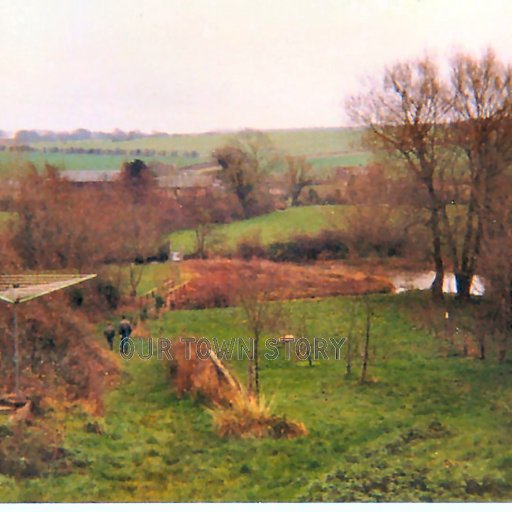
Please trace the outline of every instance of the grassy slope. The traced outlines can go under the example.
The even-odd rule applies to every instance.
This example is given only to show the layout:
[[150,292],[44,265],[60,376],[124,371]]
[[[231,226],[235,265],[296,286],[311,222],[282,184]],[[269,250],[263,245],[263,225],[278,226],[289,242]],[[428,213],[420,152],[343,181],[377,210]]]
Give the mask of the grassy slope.
[[319,156],[311,157],[310,160],[315,171],[319,174],[325,174],[334,167],[342,167],[344,166],[349,167],[366,165],[370,162],[372,157],[371,153],[365,152],[359,152],[351,154]]
[[[400,312],[400,305],[414,297],[374,297],[377,304],[373,324],[373,337],[377,351],[369,372],[378,382],[364,386],[358,385],[356,378],[345,379],[343,362],[331,360],[317,363],[312,368],[293,360],[262,361],[261,377],[264,395],[273,398],[276,411],[305,423],[310,432],[308,437],[287,441],[261,440],[221,440],[213,435],[210,417],[203,408],[187,399],[177,400],[170,390],[159,362],[133,360],[126,363],[124,383],[109,396],[104,424],[105,435],[89,434],[82,428],[89,418],[78,411],[63,418],[67,431],[67,446],[89,465],[67,476],[18,481],[0,478],[1,500],[52,501],[72,500],[118,501],[276,501],[325,498],[322,492],[337,490],[334,479],[323,484],[325,475],[336,471],[359,471],[356,484],[378,476],[382,471],[407,472],[412,463],[433,481],[448,482],[444,491],[433,498],[437,500],[484,500],[512,498],[509,485],[512,475],[509,441],[512,374],[508,366],[474,360],[440,356],[441,341],[411,325]],[[184,332],[219,338],[246,335],[239,312],[233,309],[170,312],[152,324],[152,334],[173,337]],[[352,298],[291,303],[293,317],[308,315],[310,335],[325,336],[347,334]],[[408,450],[397,455],[386,455],[390,441],[409,434],[413,428],[423,432],[434,419],[450,434],[440,439],[428,437],[410,443]],[[466,481],[484,482],[485,476],[500,487],[477,496],[465,493]],[[405,487],[400,498],[418,500],[424,493]],[[236,369],[243,375],[245,363],[239,363]],[[376,454],[382,468],[374,468]],[[364,323],[360,311],[358,329]],[[371,446],[370,456],[362,451]],[[335,499],[348,499],[342,493]]]
[[[298,234],[314,234],[322,230],[344,226],[346,213],[353,207],[336,205],[334,206],[312,206],[296,207],[281,211],[277,211],[264,215],[245,220],[218,226],[213,236],[214,251],[218,248],[224,251],[234,250],[239,242],[243,240],[260,240],[264,246],[274,242],[289,239]],[[195,244],[195,236],[193,230],[184,230],[173,233],[170,237],[174,248],[187,254],[194,252]]]
[[[179,268],[171,262],[166,262],[162,263],[156,262],[154,263],[134,266],[138,276],[138,272],[142,271],[142,275],[137,290],[137,294],[141,295],[149,291],[162,284],[168,280],[173,279],[178,283],[180,279]],[[122,280],[126,287],[129,287],[130,265],[123,265],[121,266],[112,264],[104,267],[102,274],[116,276],[119,271],[121,272]],[[126,294],[129,290],[124,290]]]
[[[212,252],[221,254],[227,252],[234,251],[241,241],[257,241],[266,246],[275,242],[288,240],[299,234],[313,235],[325,229],[346,228],[348,215],[357,209],[357,205],[314,205],[294,207],[245,220],[233,222],[229,224],[218,225],[210,237],[209,248]],[[188,254],[195,252],[195,234],[193,230],[183,230],[172,233],[169,238],[173,244],[173,249]],[[459,205],[447,205],[447,213],[452,226],[456,224],[464,225],[465,206]],[[462,242],[463,233],[460,229],[455,231],[456,239]],[[404,215],[398,206],[394,211],[397,216]],[[429,215],[425,210],[424,214]]]
[[[41,148],[46,146],[94,148],[103,149],[114,149],[118,148],[128,150],[136,149],[189,151],[197,151],[202,155],[208,155],[215,148],[232,140],[237,135],[233,133],[213,133],[211,134],[195,134],[177,135],[169,137],[151,137],[126,141],[91,140],[87,141],[73,141],[58,143],[44,142],[32,144],[32,146]],[[358,148],[358,132],[346,129],[327,128],[316,130],[312,129],[272,131],[267,132],[274,145],[283,151],[293,154],[309,154],[346,151],[353,152]]]

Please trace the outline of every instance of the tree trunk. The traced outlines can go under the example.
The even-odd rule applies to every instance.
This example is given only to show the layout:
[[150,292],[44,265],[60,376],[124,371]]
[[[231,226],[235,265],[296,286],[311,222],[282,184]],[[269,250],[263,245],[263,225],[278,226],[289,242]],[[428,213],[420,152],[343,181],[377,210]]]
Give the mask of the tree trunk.
[[432,212],[431,223],[432,221],[433,249],[433,253],[435,268],[435,277],[431,287],[432,296],[434,300],[443,300],[444,265],[442,256],[441,239],[439,223],[439,215],[436,207]]
[[479,344],[480,352],[480,360],[484,360],[485,358],[485,340],[483,335],[480,335],[480,340]]
[[254,339],[254,394],[256,398],[257,401],[259,401],[259,393],[260,389],[259,382],[259,359],[258,344],[259,338]]
[[254,361],[252,357],[252,356],[248,358],[247,375],[247,392],[251,397],[254,393]]
[[347,343],[346,362],[346,375],[347,377],[351,376],[352,364],[352,350],[351,343],[352,345],[352,340],[353,339],[349,338]]
[[462,271],[460,272],[456,272],[455,275],[456,286],[457,298],[463,300],[467,300],[470,298],[470,294],[471,284],[473,276],[468,274],[467,272]]
[[256,397],[257,402],[259,399],[259,362],[258,343],[258,339],[256,338],[253,340],[254,344],[252,353],[250,356],[248,362],[248,371],[247,384],[248,394]]
[[366,330],[365,345],[364,350],[362,370],[361,377],[361,384],[364,384],[366,382],[367,370],[369,355],[370,334],[371,322],[371,310],[370,305],[367,301]]

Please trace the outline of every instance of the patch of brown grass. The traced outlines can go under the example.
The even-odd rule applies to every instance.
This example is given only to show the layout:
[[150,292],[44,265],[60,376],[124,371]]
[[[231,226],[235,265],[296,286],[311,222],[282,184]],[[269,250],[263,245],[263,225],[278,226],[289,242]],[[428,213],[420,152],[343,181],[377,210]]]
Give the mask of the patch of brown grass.
[[188,394],[209,404],[208,410],[211,414],[216,432],[222,437],[249,438],[260,438],[269,437],[277,439],[282,438],[289,439],[307,434],[307,428],[301,423],[271,413],[271,405],[262,397],[258,400],[244,389],[237,380],[214,354],[204,359],[198,357],[197,352],[198,347],[196,342],[174,344],[172,350],[173,359],[167,363],[169,374],[176,392],[180,396]]
[[289,439],[307,435],[305,424],[272,414],[270,406],[262,396],[258,401],[254,396],[248,394],[244,389],[233,395],[229,404],[216,405],[208,410],[212,417],[214,426],[219,436],[223,437],[244,439],[251,438],[262,438]]
[[233,306],[238,304],[238,292],[240,286],[246,285],[250,276],[256,277],[263,287],[262,291],[269,300],[284,300],[370,293],[390,292],[394,288],[389,280],[380,276],[369,275],[361,272],[355,273],[353,269],[336,262],[320,262],[314,265],[302,265],[291,263],[277,263],[266,260],[243,260],[213,259],[211,260],[190,260],[184,263],[185,269],[195,275],[184,293],[177,300],[176,307],[185,309],[190,308],[196,309]]
[[[20,343],[20,382],[21,392],[24,397],[35,401],[63,403],[81,401],[89,401],[97,414],[102,412],[103,405],[102,401],[104,392],[116,383],[120,372],[119,362],[112,353],[98,343],[92,325],[84,314],[70,307],[63,292],[51,297],[22,305],[18,311],[18,320]],[[14,379],[12,337],[7,328],[12,321],[12,309],[8,307],[0,309],[0,368],[2,375],[0,382],[0,394],[12,393],[14,389]]]
[[225,403],[229,402],[233,386],[226,380],[225,376],[213,362],[210,357],[203,359],[198,356],[198,344],[195,342],[180,342],[172,345],[172,355],[173,359],[167,362],[167,368],[176,392],[178,396],[189,394],[196,398],[202,399],[211,403]]

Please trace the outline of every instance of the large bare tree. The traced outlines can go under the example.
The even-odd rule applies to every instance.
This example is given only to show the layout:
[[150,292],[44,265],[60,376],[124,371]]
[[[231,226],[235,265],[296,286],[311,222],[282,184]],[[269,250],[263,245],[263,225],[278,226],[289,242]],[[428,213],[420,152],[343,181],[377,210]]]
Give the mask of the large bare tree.
[[258,205],[262,200],[265,179],[277,163],[277,154],[268,136],[260,132],[254,131],[248,131],[243,133],[226,145],[216,149],[212,155],[223,169],[220,175],[224,182],[227,189],[235,194],[241,206],[245,219],[257,212]]
[[469,196],[462,229],[462,242],[457,245],[457,237],[453,235],[453,227],[447,214],[443,219],[447,229],[447,241],[456,279],[457,293],[460,298],[469,298],[471,283],[477,268],[482,249],[485,225],[492,221],[496,210],[493,206],[493,198],[499,194],[503,184],[503,179],[512,163],[512,69],[500,63],[490,49],[480,60],[467,55],[459,55],[453,60],[451,79],[451,134],[454,146],[458,148],[461,155],[465,181],[469,189]]
[[299,206],[299,198],[304,188],[312,184],[313,183],[312,172],[312,164],[304,157],[298,157],[288,156],[286,159],[287,168],[286,175],[286,183],[288,195],[291,206]]
[[415,176],[419,185],[427,191],[432,250],[436,273],[432,286],[433,298],[440,299],[443,295],[442,289],[445,269],[442,251],[442,213],[443,205],[436,186],[439,175],[443,173],[447,163],[442,141],[446,130],[445,124],[448,107],[448,94],[439,76],[438,70],[434,63],[428,59],[412,62],[400,63],[386,70],[381,83],[371,85],[363,94],[348,99],[347,106],[351,119],[358,124],[368,128],[367,142],[371,148],[401,162],[406,170]]

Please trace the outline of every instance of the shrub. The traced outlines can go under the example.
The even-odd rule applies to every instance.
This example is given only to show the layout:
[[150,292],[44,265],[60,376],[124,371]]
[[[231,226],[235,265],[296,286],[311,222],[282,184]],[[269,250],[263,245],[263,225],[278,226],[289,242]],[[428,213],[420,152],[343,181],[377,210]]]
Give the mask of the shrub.
[[165,305],[165,301],[163,297],[159,294],[156,294],[154,298],[155,300],[155,308],[157,311],[157,312]]
[[121,296],[119,288],[113,283],[99,277],[96,280],[96,289],[99,296],[102,297],[110,308],[111,309],[115,309],[118,307]]
[[255,244],[248,241],[243,241],[238,244],[237,251],[237,256],[245,260],[249,260],[253,258],[266,258],[266,249],[259,244]]
[[189,286],[186,294],[180,301],[180,306],[196,309],[221,308],[234,305],[236,301],[236,291],[238,287],[238,279],[236,275],[228,269],[220,269],[215,271],[206,279],[194,280]]
[[253,396],[242,390],[233,396],[229,404],[221,404],[207,410],[212,416],[214,425],[219,436],[231,438],[264,438],[269,437],[277,439],[281,438],[289,439],[306,435],[307,430],[303,423],[293,421],[271,413],[271,408],[266,402],[263,396],[258,400]]
[[75,462],[70,452],[59,446],[60,440],[53,430],[33,426],[29,427],[23,423],[19,423],[11,429],[5,428],[0,434],[0,473],[17,478],[32,478],[52,474],[66,474],[71,472]]
[[[43,300],[30,302],[18,310],[19,331],[23,334],[23,342],[20,346],[20,377],[22,390],[58,400],[88,398],[100,407],[103,389],[118,373],[118,366],[102,348],[93,341],[95,336],[92,327],[87,318],[82,312],[71,307],[65,294],[61,292]],[[0,370],[3,376],[1,387],[8,392],[14,388],[14,378],[12,366],[12,344],[10,334],[5,337],[6,329],[0,327],[0,350],[5,356],[0,359]],[[11,312],[4,309],[0,311],[0,326],[9,325]]]
[[[194,398],[210,404],[209,411],[212,417],[217,433],[222,437],[251,438],[292,438],[308,434],[303,424],[272,414],[269,406],[262,397],[258,400],[247,392],[223,364],[215,355],[211,355],[205,359],[198,357],[198,342],[185,342],[172,345],[172,353],[173,359],[168,362],[168,371],[178,396],[189,394]],[[207,351],[202,347],[202,353]]]
[[381,257],[404,256],[407,245],[407,234],[409,227],[409,219],[395,215],[390,207],[360,206],[349,217],[347,223],[349,227],[344,230],[343,237],[350,249],[350,253],[363,258],[374,256]]
[[226,379],[209,357],[204,359],[197,356],[199,348],[197,342],[190,342],[174,343],[172,346],[172,360],[168,361],[167,365],[168,373],[178,396],[189,394],[196,399],[203,400],[209,403],[216,403],[229,402],[232,391],[232,384],[226,384]]
[[343,242],[341,232],[325,230],[315,236],[311,236],[303,235],[286,242],[279,242],[271,244],[268,249],[267,255],[272,261],[281,262],[287,261],[292,262],[300,262],[316,260],[321,256],[321,259],[343,259],[347,257],[349,252],[348,246]]

